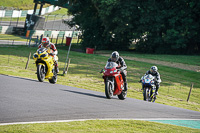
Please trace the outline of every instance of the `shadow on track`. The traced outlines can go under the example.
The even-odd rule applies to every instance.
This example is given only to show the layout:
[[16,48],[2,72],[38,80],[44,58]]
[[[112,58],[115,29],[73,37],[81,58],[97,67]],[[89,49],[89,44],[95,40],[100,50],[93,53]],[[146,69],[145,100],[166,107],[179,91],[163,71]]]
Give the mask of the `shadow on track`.
[[100,98],[104,98],[105,99],[107,97],[103,96],[94,94],[82,92],[74,91],[68,90],[64,90],[60,89],[63,91],[65,91],[78,94],[90,96]]
[[[19,77],[13,76],[2,74],[0,74],[1,75],[14,78],[26,80],[30,81],[39,82],[38,80],[31,79]],[[49,83],[47,82],[40,82],[43,83]]]

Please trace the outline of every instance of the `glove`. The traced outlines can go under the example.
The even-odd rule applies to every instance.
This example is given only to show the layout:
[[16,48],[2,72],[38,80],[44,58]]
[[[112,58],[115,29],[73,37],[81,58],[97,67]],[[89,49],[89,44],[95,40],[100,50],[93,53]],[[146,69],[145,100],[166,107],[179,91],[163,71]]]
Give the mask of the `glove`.
[[98,73],[103,73],[103,68],[102,70]]
[[49,53],[49,55],[54,56],[54,54],[53,53]]

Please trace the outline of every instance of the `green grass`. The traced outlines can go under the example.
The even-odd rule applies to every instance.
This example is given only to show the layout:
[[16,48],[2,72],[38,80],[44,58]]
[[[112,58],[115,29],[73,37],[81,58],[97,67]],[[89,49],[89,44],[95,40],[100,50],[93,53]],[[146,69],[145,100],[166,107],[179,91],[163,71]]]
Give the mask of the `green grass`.
[[69,18],[68,13],[68,9],[64,8],[60,8],[62,9],[55,11],[48,14],[45,14],[44,16],[46,21],[47,20],[57,20],[68,19]]
[[10,40],[23,41],[27,41],[26,37],[22,36],[11,35],[5,34],[0,34],[0,40]]
[[144,54],[134,54],[130,53],[126,54],[126,53],[122,55],[127,56],[142,58],[146,58],[149,59],[158,60],[172,62],[187,64],[191,65],[195,65],[200,66],[200,56],[183,55],[160,55]]
[[[34,9],[34,5],[35,5],[33,1],[34,0],[1,0],[0,3],[1,6],[11,8],[9,7],[13,7],[17,9],[27,10],[30,9]],[[44,7],[50,6],[49,5],[49,4],[45,4]],[[39,9],[40,7],[38,4],[37,8]]]
[[[200,111],[200,103],[199,99],[200,95],[200,83],[199,81],[200,73],[196,72],[190,71],[158,65],[157,65],[163,81],[159,90],[159,95],[156,101],[158,103],[198,111]],[[87,89],[97,91],[104,92],[104,83],[102,77],[102,75],[98,73],[104,66],[108,58],[100,55],[94,55],[82,53],[75,52],[71,51],[69,57],[71,60],[71,62],[68,73],[66,76],[59,75],[57,84],[65,85]],[[36,66],[32,63],[35,61],[31,58],[28,69],[26,70],[24,69],[26,64],[27,58],[30,51],[33,55],[37,48],[33,47],[28,48],[28,47],[21,46],[19,47],[1,47],[0,52],[1,53],[0,58],[1,59],[0,64],[1,65],[0,74],[5,74],[35,79],[37,79],[35,74],[36,70]],[[153,64],[134,61],[126,60],[126,63],[128,67],[128,74],[127,78],[128,82],[128,97],[134,98],[142,100],[143,98],[141,88],[141,84],[138,82],[143,75]],[[58,52],[60,73],[62,73],[65,64],[67,53],[68,47],[58,47]],[[187,102],[187,99],[190,88],[191,83],[194,83],[194,87],[191,94],[189,102]]]
[[[24,21],[25,23],[26,17],[21,17],[17,18],[19,17],[15,18],[7,17],[2,17],[1,19],[0,17],[0,21],[3,21],[1,22],[5,21],[9,21],[9,24],[13,26],[13,22],[16,22],[19,21],[17,22]],[[11,19],[12,19],[12,20],[11,21]],[[11,23],[10,24],[10,22],[11,22]]]
[[[200,66],[200,55],[172,55],[156,54],[143,54],[132,52],[127,52],[119,51],[120,55],[125,56],[140,58],[143,58],[155,60],[165,61],[173,63],[173,62],[177,63],[181,63],[185,64],[192,65]],[[113,51],[99,51],[99,53],[109,54]]]
[[60,10],[55,11],[49,14],[52,15],[58,15],[56,14],[63,15],[67,15],[68,11],[69,10],[65,8],[61,8]]
[[9,133],[13,132],[18,133],[45,133],[49,132],[54,133],[77,133],[100,132],[105,133],[103,132],[110,133],[119,133],[140,132],[138,133],[144,132],[157,133],[155,132],[169,133],[173,132],[180,133],[187,133],[191,132],[196,133],[200,132],[200,130],[199,129],[195,129],[177,126],[174,125],[164,124],[153,122],[144,121],[132,120],[90,120],[86,121],[76,121],[64,123],[58,123],[34,124],[16,125],[0,126],[0,132],[4,132]]
[[[16,41],[20,41],[27,42],[27,46],[29,42],[29,38],[27,38],[24,36],[9,35],[7,34],[0,34],[0,40],[8,40],[8,41],[10,45],[13,41],[13,39],[15,44]],[[32,38],[31,42],[36,42],[37,40],[37,38],[35,37],[33,38]],[[60,39],[59,42],[61,42]],[[3,44],[6,45],[8,44]]]

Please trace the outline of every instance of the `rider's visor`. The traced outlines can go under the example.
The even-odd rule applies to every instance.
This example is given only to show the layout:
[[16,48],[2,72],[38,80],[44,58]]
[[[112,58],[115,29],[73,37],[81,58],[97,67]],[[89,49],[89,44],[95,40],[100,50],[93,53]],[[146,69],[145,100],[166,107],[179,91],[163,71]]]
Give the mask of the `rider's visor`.
[[157,72],[152,69],[150,69],[150,72],[154,74]]
[[43,47],[47,47],[49,43],[42,43]]
[[116,62],[116,58],[112,57],[111,60],[112,62]]

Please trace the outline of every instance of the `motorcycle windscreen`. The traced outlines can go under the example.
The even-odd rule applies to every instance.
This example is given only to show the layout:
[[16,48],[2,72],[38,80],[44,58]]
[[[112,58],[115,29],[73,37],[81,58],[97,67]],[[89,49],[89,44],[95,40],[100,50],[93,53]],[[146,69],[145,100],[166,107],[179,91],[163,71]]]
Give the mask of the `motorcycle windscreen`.
[[40,47],[37,51],[39,55],[40,54],[47,50],[47,49],[43,47],[41,49]]
[[149,83],[153,81],[154,80],[154,76],[153,76],[150,74],[146,75],[143,77],[143,79],[145,83]]
[[114,62],[107,62],[105,68],[107,69],[111,69],[118,66],[118,64]]

